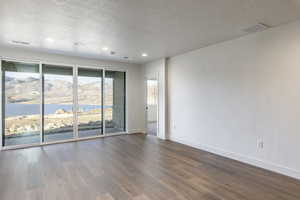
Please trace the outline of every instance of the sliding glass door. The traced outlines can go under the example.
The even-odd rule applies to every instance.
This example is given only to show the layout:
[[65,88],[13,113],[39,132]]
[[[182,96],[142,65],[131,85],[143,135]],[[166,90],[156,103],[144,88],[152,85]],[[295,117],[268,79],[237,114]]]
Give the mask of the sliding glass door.
[[32,64],[7,61],[3,61],[2,64],[2,140],[3,146],[21,145],[39,143],[40,141],[40,130],[41,126],[40,121],[40,83],[39,64]]
[[105,133],[109,134],[112,133],[124,132],[125,130],[125,95],[126,91],[125,84],[125,72],[113,71],[107,71],[109,70],[105,71],[105,104],[104,108],[105,114]]
[[78,88],[77,92],[78,98],[78,136],[83,137],[94,136],[103,134],[102,117],[102,81],[103,71],[98,69],[78,68],[78,76],[77,82]]
[[43,65],[42,71],[43,75],[43,136],[44,134],[43,141],[46,142],[51,142],[55,141],[72,139],[74,136],[74,124],[73,103],[74,99],[73,90],[73,68],[71,67],[48,65]]
[[125,88],[126,73],[124,72],[99,69],[95,68],[66,66],[36,63],[26,63],[1,60],[2,98],[2,146],[9,146],[26,145],[64,141],[72,139],[105,135],[115,133],[121,133],[125,132]]

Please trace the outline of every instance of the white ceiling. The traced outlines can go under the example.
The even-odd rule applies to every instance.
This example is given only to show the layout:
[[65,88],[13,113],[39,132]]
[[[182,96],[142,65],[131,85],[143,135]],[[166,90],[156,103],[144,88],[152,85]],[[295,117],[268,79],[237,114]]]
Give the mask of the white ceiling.
[[[30,42],[29,48],[50,52],[94,58],[126,61],[122,57],[129,56],[129,62],[141,63],[163,57],[168,57],[216,43],[248,34],[242,30],[258,23],[262,23],[272,26],[277,26],[300,18],[300,0],[12,0],[6,1],[2,0],[0,8],[0,44],[17,46],[10,41],[14,40]],[[105,46],[117,53],[113,56],[101,49]],[[147,58],[140,57],[143,52],[150,54]],[[53,38],[52,42],[47,41],[46,38]],[[75,43],[80,43],[76,47]]]

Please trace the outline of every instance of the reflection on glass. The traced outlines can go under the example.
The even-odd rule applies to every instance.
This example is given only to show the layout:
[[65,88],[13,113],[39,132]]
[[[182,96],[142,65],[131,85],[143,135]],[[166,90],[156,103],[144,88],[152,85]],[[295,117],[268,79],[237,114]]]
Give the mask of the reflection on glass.
[[125,72],[109,71],[105,71],[105,104],[104,108],[105,116],[105,132],[109,134],[109,133],[113,133],[124,132],[125,130]]
[[3,146],[18,145],[40,143],[40,106],[39,108],[40,97],[39,86],[40,88],[39,65],[37,64],[29,64],[14,62],[2,61],[2,69],[3,101],[3,105],[2,105],[4,120],[3,126],[4,133],[3,142]]
[[44,141],[48,142],[71,139],[73,138],[73,99],[73,69],[70,67],[64,67],[48,65],[43,65],[43,76],[44,108],[44,116],[43,114],[44,128],[43,132],[44,134]]
[[78,131],[79,137],[95,136],[96,135],[102,134],[102,70],[96,70],[79,68],[78,71],[78,109],[79,107],[78,114]]

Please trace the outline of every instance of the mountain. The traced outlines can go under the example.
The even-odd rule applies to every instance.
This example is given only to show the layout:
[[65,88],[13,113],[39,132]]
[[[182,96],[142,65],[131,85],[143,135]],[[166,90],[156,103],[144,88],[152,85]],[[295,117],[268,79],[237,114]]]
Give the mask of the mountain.
[[[17,103],[36,104],[40,102],[40,83],[39,79],[34,77],[20,78],[6,76],[5,83],[6,103]],[[44,104],[73,104],[73,83],[68,80],[59,80],[49,79],[45,78],[44,85]],[[78,85],[78,100],[79,104],[96,105],[101,105],[101,84],[98,82],[88,82],[90,83],[82,84]],[[111,106],[112,101],[113,91],[112,84],[107,84],[106,87],[107,94],[106,103]]]

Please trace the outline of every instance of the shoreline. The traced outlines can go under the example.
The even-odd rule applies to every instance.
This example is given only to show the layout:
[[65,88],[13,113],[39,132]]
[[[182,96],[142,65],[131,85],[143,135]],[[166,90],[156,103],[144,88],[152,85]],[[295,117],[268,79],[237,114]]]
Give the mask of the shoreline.
[[[12,136],[26,135],[28,133],[35,133],[40,131],[40,117],[39,113],[34,115],[24,115],[20,116],[8,117],[5,120],[5,136],[9,137]],[[54,132],[59,132],[65,130],[63,129],[68,129],[69,132],[73,128],[74,113],[66,111],[62,109],[58,109],[54,114],[44,115],[44,130],[45,132],[49,131],[49,133]],[[92,128],[96,126],[102,125],[101,119],[102,119],[101,109],[93,109],[95,110],[84,111],[78,112],[78,124],[84,126]],[[112,108],[107,108],[105,116],[108,125],[112,123]]]

